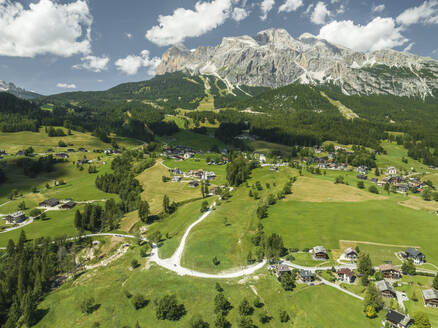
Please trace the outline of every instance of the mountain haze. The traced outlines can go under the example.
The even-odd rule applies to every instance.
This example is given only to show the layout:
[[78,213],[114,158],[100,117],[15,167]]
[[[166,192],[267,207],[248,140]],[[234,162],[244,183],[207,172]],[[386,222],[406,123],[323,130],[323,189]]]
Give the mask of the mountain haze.
[[219,76],[226,84],[273,87],[281,87],[295,82],[305,84],[333,84],[340,87],[345,94],[387,94],[401,96],[438,96],[438,62],[430,58],[420,57],[409,53],[390,50],[382,50],[366,53],[356,51],[329,42],[307,33],[295,40],[285,29],[270,29],[260,32],[255,36],[225,37],[220,45],[189,50],[182,45],[173,46],[163,54],[161,62],[156,73],[160,75],[171,72],[184,71],[196,75],[202,74]]

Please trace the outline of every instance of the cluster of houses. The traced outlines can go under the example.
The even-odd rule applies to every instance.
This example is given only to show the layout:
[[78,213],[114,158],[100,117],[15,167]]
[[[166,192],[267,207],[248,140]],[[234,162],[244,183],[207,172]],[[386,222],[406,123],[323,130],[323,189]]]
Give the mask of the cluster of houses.
[[[172,168],[174,169],[170,169],[171,174],[173,174],[172,181],[173,182],[181,182],[183,177],[186,178],[192,178],[205,181],[209,181],[216,178],[216,174],[212,171],[208,171],[200,169],[198,170],[191,170],[187,172],[183,172],[181,169],[177,168]],[[189,182],[189,185],[193,187],[197,187],[199,184],[199,182],[194,180]]]
[[196,153],[191,147],[181,146],[177,146],[175,147],[169,148],[163,151],[161,154],[162,157],[166,157],[172,159],[178,160],[182,160],[189,159],[194,157]]
[[75,202],[71,200],[67,200],[61,201],[55,198],[51,198],[43,201],[39,205],[40,208],[55,208],[66,209],[70,209],[74,208],[76,204]]
[[19,211],[5,216],[2,219],[8,224],[19,224],[25,221],[26,220],[26,216],[24,212],[23,211]]

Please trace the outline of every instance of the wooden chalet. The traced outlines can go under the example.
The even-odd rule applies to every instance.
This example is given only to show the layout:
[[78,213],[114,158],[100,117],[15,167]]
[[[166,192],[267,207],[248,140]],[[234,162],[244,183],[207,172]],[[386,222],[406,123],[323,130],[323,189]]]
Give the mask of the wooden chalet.
[[323,246],[315,246],[312,250],[313,258],[316,260],[326,260],[329,258],[328,254],[326,250]]
[[389,328],[406,328],[410,327],[413,323],[413,320],[408,316],[410,315],[405,315],[396,311],[390,309],[386,315],[384,322],[386,328],[386,324],[388,324]]
[[62,204],[61,208],[66,209],[71,209],[75,207],[76,203],[72,201],[68,201],[66,202],[63,204]]
[[425,305],[426,306],[428,306],[438,308],[438,293],[436,290],[432,289],[427,289],[429,290],[423,290],[422,293]]
[[399,269],[391,264],[383,264],[379,266],[380,273],[381,271],[385,279],[399,279],[401,278],[401,274]]
[[347,283],[351,283],[354,282],[355,276],[352,270],[348,268],[342,268],[338,270],[337,271],[336,273],[339,280]]
[[312,271],[306,270],[300,270],[299,273],[300,278],[302,282],[312,282],[314,279],[314,275]]
[[358,254],[353,248],[347,248],[344,253],[344,257],[349,260],[353,261],[357,260]]
[[51,198],[53,199],[48,199],[44,201],[39,204],[40,207],[54,207],[58,205],[60,204],[58,203],[60,203],[58,199],[57,199]]
[[395,298],[396,297],[396,293],[391,283],[385,280],[380,280],[382,281],[377,281],[375,284],[377,289],[383,297],[391,298]]

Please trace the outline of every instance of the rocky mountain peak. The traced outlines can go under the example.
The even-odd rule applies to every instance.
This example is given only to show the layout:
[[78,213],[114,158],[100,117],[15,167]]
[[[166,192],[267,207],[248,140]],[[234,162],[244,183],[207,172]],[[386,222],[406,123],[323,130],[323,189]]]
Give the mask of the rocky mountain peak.
[[293,83],[318,84],[336,84],[345,94],[390,94],[402,96],[417,96],[438,95],[438,62],[431,59],[393,50],[383,50],[367,53],[358,52],[306,33],[295,39],[284,29],[267,29],[254,36],[225,37],[219,46],[201,47],[191,51],[182,46],[174,46],[164,53],[157,71],[159,75],[167,72],[184,71],[194,74],[214,74],[228,83],[239,85],[278,87]]

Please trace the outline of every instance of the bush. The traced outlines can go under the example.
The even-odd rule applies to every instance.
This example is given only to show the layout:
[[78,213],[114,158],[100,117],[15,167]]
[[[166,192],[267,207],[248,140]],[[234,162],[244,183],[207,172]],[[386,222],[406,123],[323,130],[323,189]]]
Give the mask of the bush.
[[143,295],[139,294],[137,294],[132,298],[132,302],[136,310],[140,309],[144,307],[148,304],[148,301],[145,299]]
[[280,312],[280,322],[284,323],[289,321],[290,318],[287,312],[283,310],[281,311]]
[[81,309],[82,313],[87,314],[91,314],[95,310],[97,309],[97,305],[95,304],[95,300],[93,297],[89,297],[89,298],[84,299],[81,304]]
[[132,269],[136,269],[139,265],[139,263],[137,259],[133,259],[131,262],[131,265]]
[[369,192],[376,194],[379,194],[379,192],[376,186],[374,185],[372,185],[368,188]]
[[357,187],[360,189],[364,189],[365,187],[365,185],[363,181],[358,181],[357,183]]
[[40,209],[34,208],[36,209],[32,209],[29,214],[32,217],[36,217],[40,215],[41,215],[42,211]]
[[207,322],[203,321],[202,317],[198,315],[196,315],[191,318],[189,325],[190,328],[209,328],[210,326]]
[[219,266],[220,262],[217,258],[216,255],[212,260],[213,264],[217,266],[218,264]]

